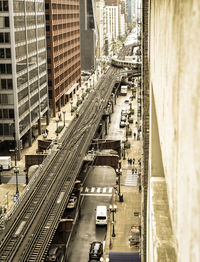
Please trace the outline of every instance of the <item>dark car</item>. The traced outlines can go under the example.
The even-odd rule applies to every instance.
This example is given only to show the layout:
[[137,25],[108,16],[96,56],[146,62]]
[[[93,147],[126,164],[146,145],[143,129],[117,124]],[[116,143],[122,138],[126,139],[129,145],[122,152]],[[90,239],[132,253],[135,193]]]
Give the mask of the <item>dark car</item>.
[[60,262],[62,258],[63,254],[62,248],[61,248],[57,246],[51,246],[49,250],[45,261],[53,261]]
[[98,241],[95,241],[91,243],[89,254],[89,261],[95,260],[93,261],[99,261],[103,254],[103,245],[102,243]]

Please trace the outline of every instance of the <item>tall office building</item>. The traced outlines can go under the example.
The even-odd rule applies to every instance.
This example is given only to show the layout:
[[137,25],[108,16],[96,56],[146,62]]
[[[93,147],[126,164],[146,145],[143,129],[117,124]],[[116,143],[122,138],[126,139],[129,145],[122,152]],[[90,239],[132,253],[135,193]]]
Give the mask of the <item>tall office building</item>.
[[94,0],[82,0],[80,1],[81,11],[81,62],[81,68],[88,71],[97,69],[96,68],[96,42],[97,44],[96,38],[97,34],[96,33],[96,26],[95,11],[95,7]]
[[105,25],[104,21],[105,13],[105,4],[104,0],[97,0],[96,3],[96,9],[95,7],[96,15],[96,19],[97,37],[97,42],[96,55],[97,59],[99,59],[104,55],[104,51],[105,45],[104,46],[105,38]]
[[47,47],[48,75],[49,100],[50,106],[53,112],[53,116],[55,116],[57,111],[61,111],[61,106],[65,104],[69,99],[75,91],[81,85],[80,42],[80,5],[79,0],[73,0],[69,1],[61,0],[45,0],[46,18],[46,25]]
[[40,119],[42,115],[47,115],[48,109],[47,71],[46,60],[46,46],[45,23],[45,17],[44,0],[23,0],[19,1],[15,0],[4,0],[0,2],[0,142],[16,139],[17,145],[18,158],[20,158],[20,142],[27,134],[29,139],[29,146],[32,142],[32,127],[38,120],[38,128],[40,134]]
[[136,20],[137,14],[137,0],[127,0],[127,4],[128,16],[128,23],[133,23],[134,20]]

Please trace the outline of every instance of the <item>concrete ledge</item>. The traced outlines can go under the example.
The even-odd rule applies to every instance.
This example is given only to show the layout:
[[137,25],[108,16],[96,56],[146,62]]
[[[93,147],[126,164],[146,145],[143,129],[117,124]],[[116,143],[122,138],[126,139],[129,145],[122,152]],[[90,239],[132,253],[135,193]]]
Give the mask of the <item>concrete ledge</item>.
[[150,180],[150,202],[151,200],[149,219],[150,217],[150,235],[149,244],[150,242],[149,249],[149,261],[156,262],[154,261],[165,262],[171,261],[173,262],[177,261],[176,244],[172,229],[169,209],[168,200],[167,189],[166,185],[165,178],[161,177],[160,178],[156,177],[152,177]]

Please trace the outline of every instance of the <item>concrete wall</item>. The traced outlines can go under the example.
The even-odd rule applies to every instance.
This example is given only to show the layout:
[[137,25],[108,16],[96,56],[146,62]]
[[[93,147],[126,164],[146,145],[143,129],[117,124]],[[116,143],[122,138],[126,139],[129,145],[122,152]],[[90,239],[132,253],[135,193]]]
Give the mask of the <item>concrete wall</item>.
[[[158,126],[158,133],[157,148],[159,140],[163,168],[166,181],[168,200],[172,226],[176,241],[177,255],[178,261],[200,261],[200,170],[200,0],[167,0],[163,1],[157,0],[150,0],[150,5],[149,52],[150,86],[155,102],[155,110]],[[155,143],[151,141],[151,147]]]

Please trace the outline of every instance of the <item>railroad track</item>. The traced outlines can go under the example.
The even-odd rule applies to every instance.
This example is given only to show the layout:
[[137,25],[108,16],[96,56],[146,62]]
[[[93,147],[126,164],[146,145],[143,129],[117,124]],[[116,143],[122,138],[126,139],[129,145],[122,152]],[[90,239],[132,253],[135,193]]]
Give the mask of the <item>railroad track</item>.
[[13,261],[19,262],[22,261],[44,261],[48,248],[54,235],[67,203],[75,182],[77,175],[81,168],[83,159],[86,153],[98,127],[102,117],[104,108],[107,104],[115,82],[115,76],[120,69],[110,67],[105,75],[100,79],[95,88],[84,102],[79,112],[79,117],[73,121],[59,142],[59,149],[52,154],[48,163],[37,178],[32,187],[28,190],[23,202],[19,204],[18,209],[14,215],[7,221],[5,230],[0,238],[0,262]]

